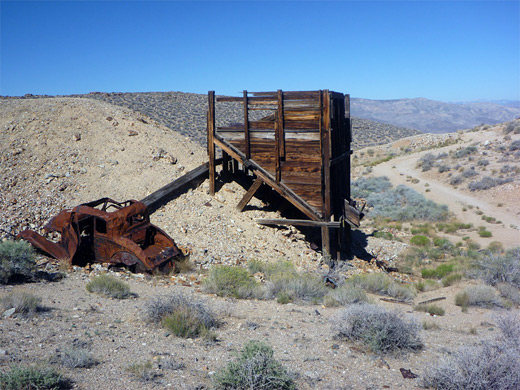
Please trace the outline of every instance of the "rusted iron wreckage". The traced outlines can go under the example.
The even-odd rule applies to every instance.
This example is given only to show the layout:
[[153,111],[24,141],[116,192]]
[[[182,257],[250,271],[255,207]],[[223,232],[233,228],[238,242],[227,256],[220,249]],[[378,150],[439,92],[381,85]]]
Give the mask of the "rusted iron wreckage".
[[[363,214],[357,210],[350,196],[350,179],[351,131],[349,95],[326,90],[289,92],[279,90],[275,92],[244,92],[242,97],[215,97],[214,91],[208,92],[207,136],[209,161],[184,175],[139,201],[131,200],[121,203],[105,198],[62,211],[46,224],[44,231],[59,233],[59,240],[54,242],[31,230],[22,231],[17,237],[27,240],[34,246],[49,255],[72,264],[83,265],[94,262],[124,265],[137,272],[171,271],[182,254],[172,238],[159,228],[150,223],[149,215],[186,187],[195,185],[209,176],[210,194],[215,195],[216,167],[222,165],[221,171],[229,176],[247,174],[254,180],[237,207],[241,212],[263,184],[270,186],[309,219],[260,219],[258,223],[272,225],[312,226],[321,228],[323,254],[339,259],[350,253],[350,226],[358,227]],[[216,103],[238,105],[243,115],[243,122],[216,127]],[[222,149],[222,158],[216,158],[216,147]],[[226,118],[219,119],[219,123],[226,123]]]
[[[363,214],[355,206],[350,193],[351,120],[350,115],[350,96],[328,90],[308,91],[279,91],[273,92],[244,92],[242,97],[216,97],[214,91],[208,92],[208,109],[207,126],[210,194],[215,194],[216,158],[216,147],[222,149],[222,170],[227,173],[236,171],[240,168],[256,178],[236,208],[243,209],[262,185],[268,185],[291,203],[309,219],[294,219],[256,220],[261,224],[315,226],[321,228],[323,254],[339,259],[350,252],[350,226],[358,227]],[[224,121],[216,117],[219,104],[241,104],[243,123],[233,123],[222,126],[215,125]]]

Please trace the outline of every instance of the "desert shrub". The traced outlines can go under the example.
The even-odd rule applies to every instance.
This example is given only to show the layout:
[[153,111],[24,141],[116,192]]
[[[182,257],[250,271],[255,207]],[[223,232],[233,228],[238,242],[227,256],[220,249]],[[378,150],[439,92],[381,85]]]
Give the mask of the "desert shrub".
[[485,159],[481,159],[477,161],[477,165],[480,166],[488,166],[489,164],[489,160]]
[[511,151],[520,150],[520,140],[515,140],[510,144],[509,149]]
[[423,375],[422,386],[442,390],[460,390],[464,389],[481,390],[504,390],[520,388],[520,349],[518,341],[520,337],[520,325],[517,318],[496,320],[502,335],[493,341],[483,340],[478,346],[465,346],[427,367]]
[[111,275],[106,274],[102,274],[93,278],[86,286],[87,291],[92,293],[96,293],[107,297],[119,299],[123,299],[127,298],[131,296],[130,288],[127,284]]
[[270,277],[266,284],[265,297],[270,298],[276,296],[285,295],[289,297],[291,301],[298,299],[308,301],[313,301],[320,300],[327,293],[327,289],[322,279],[319,275],[308,274],[304,273],[300,274],[294,274],[289,273],[285,274],[280,274]]
[[472,154],[477,152],[477,147],[475,146],[468,146],[468,147],[457,150],[454,154],[454,157],[457,158],[461,158],[466,157]]
[[259,286],[255,279],[253,279],[246,269],[238,267],[220,265],[216,267],[211,268],[207,278],[204,280],[203,287],[207,292],[216,294],[220,296],[228,296],[238,298],[249,298],[254,297],[258,294]]
[[512,181],[512,178],[495,178],[487,176],[485,176],[479,181],[474,181],[470,183],[469,182],[468,188],[472,191],[484,190],[500,185],[507,183]]
[[464,177],[462,175],[458,175],[456,176],[452,176],[449,181],[450,185],[455,186],[459,185],[460,184],[464,181]]
[[58,371],[50,367],[44,366],[14,366],[7,370],[0,373],[0,389],[5,390],[29,390],[33,389],[44,390],[51,390],[64,388],[68,388],[68,383]]
[[441,307],[437,305],[433,304],[428,304],[430,305],[424,304],[420,304],[422,305],[415,305],[414,310],[428,313],[431,315],[443,316],[445,314],[445,310]]
[[433,269],[422,269],[421,272],[421,276],[424,278],[432,278],[441,279],[449,274],[454,271],[455,265],[453,264],[442,264]]
[[485,229],[480,229],[478,232],[479,236],[483,238],[488,238],[492,237],[492,232],[488,231]]
[[507,134],[508,134],[512,132],[515,134],[516,134],[520,133],[520,124],[518,121],[514,121],[509,123],[508,124],[503,131]]
[[469,169],[465,169],[462,173],[462,175],[464,178],[468,178],[476,176],[480,175],[479,174],[475,169],[475,167],[470,167]]
[[348,305],[356,303],[368,302],[369,298],[368,297],[363,289],[355,286],[349,285],[345,285],[332,290],[331,290],[324,299],[324,305],[328,307],[341,306]]
[[381,193],[389,190],[392,186],[388,178],[384,176],[380,177],[363,177],[353,182],[351,189],[353,197],[366,198],[372,193]]
[[17,279],[25,279],[31,277],[35,269],[35,255],[33,247],[28,243],[24,241],[15,241],[9,240],[4,242],[0,242],[0,283],[4,284]]
[[438,172],[441,173],[447,172],[451,170],[451,167],[448,165],[442,164],[438,166]]
[[441,281],[444,287],[447,287],[455,284],[461,280],[462,278],[462,274],[458,273],[453,273],[443,277]]
[[434,246],[438,247],[444,250],[449,251],[453,249],[454,247],[453,243],[451,243],[448,239],[439,237],[435,237],[433,240],[433,242]]
[[476,286],[472,286],[466,287],[463,291],[456,295],[455,300],[455,304],[462,307],[473,306],[491,307],[496,306],[503,306],[495,291],[492,287],[484,285],[478,285]]
[[153,323],[159,323],[173,334],[179,337],[194,337],[201,336],[205,337],[210,336],[210,329],[220,326],[214,314],[204,303],[193,298],[179,293],[175,293],[168,296],[158,296],[151,299],[145,304],[143,312],[143,318],[146,322]]
[[436,289],[440,288],[439,283],[433,280],[425,280],[423,281],[419,281],[415,283],[414,284],[415,287],[417,291],[423,292],[436,290]]
[[454,233],[462,229],[468,229],[472,228],[472,224],[467,224],[455,221],[454,222],[444,223],[437,223],[436,226],[439,231],[447,233]]
[[138,362],[133,363],[127,367],[127,371],[134,375],[138,380],[145,382],[153,381],[159,374],[154,370],[152,362],[148,361]]
[[494,286],[500,283],[505,283],[520,289],[520,246],[507,251],[503,254],[499,252],[495,252],[491,251],[481,258],[476,260],[473,264],[476,270],[476,276],[482,278],[486,283]]
[[419,159],[418,166],[421,167],[423,172],[431,170],[434,165],[437,158],[431,153],[427,153]]
[[41,305],[41,298],[30,293],[23,291],[14,291],[5,296],[0,299],[0,304],[3,310],[6,310],[14,308],[15,312],[28,317],[39,311],[43,309]]
[[415,294],[411,289],[397,282],[392,278],[386,274],[382,273],[373,273],[371,274],[362,274],[354,275],[346,280],[346,285],[360,288],[372,293],[390,296],[399,299],[410,300],[414,298]]
[[250,341],[244,345],[243,349],[240,354],[223,369],[215,374],[214,381],[216,390],[245,390],[254,389],[291,390],[296,388],[295,383],[285,368],[274,357],[273,349],[265,343],[258,341]]
[[497,290],[500,292],[501,296],[507,299],[514,304],[519,305],[520,305],[520,289],[509,284],[505,283],[500,283],[496,285]]
[[517,168],[514,166],[513,166],[506,164],[507,165],[503,165],[500,170],[500,173],[506,174],[508,173],[515,172]]
[[428,237],[421,235],[414,235],[410,240],[410,244],[417,246],[425,247],[430,245],[430,241]]
[[69,368],[89,368],[97,364],[96,360],[93,356],[87,349],[83,348],[73,348],[64,350],[61,356],[61,364]]
[[359,341],[365,345],[374,352],[384,353],[401,350],[416,350],[422,348],[422,343],[419,337],[420,326],[414,321],[406,321],[396,312],[391,312],[379,306],[371,304],[358,304],[350,306],[339,313],[331,320],[334,331],[341,337],[354,341]]
[[400,185],[383,193],[373,193],[367,197],[367,204],[374,208],[369,213],[375,217],[379,216],[387,218],[394,221],[404,221],[417,220],[436,221],[445,220],[448,215],[448,208],[444,205],[439,205],[429,200],[411,188],[403,185]]

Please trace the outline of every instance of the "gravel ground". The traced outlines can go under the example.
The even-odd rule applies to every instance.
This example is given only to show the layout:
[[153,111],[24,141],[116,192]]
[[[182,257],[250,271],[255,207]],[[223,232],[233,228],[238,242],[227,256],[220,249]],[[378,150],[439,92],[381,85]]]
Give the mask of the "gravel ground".
[[[434,321],[440,328],[421,332],[425,347],[421,352],[394,356],[377,356],[356,345],[335,338],[329,322],[341,308],[329,308],[308,304],[279,304],[273,301],[223,299],[200,291],[201,276],[214,264],[243,264],[252,259],[271,261],[289,259],[300,270],[328,274],[320,254],[299,230],[262,227],[253,222],[255,217],[274,218],[280,215],[255,198],[242,214],[234,209],[245,190],[236,183],[225,183],[214,198],[209,196],[207,182],[171,201],[153,215],[153,222],[165,229],[190,256],[196,270],[171,277],[154,277],[118,272],[112,274],[128,282],[137,297],[125,300],[108,299],[86,292],[85,287],[91,277],[105,270],[99,265],[89,269],[75,268],[61,281],[0,286],[0,297],[12,291],[25,290],[41,297],[46,310],[28,319],[15,315],[0,319],[0,369],[5,370],[13,363],[33,364],[51,361],[73,380],[75,388],[149,389],[164,388],[199,389],[210,388],[213,374],[230,361],[246,341],[256,339],[268,342],[275,349],[275,357],[293,372],[299,389],[407,389],[419,387],[419,380],[404,379],[398,369],[407,368],[420,375],[426,365],[461,345],[471,345],[496,334],[491,309],[475,308],[463,314],[454,304],[454,295],[468,283],[419,294],[415,302],[437,297],[446,297],[440,304],[446,311],[446,316],[436,317],[413,311],[411,306],[374,300],[389,308],[414,317],[418,321]],[[0,106],[0,228],[13,234],[25,227],[38,228],[61,209],[106,196],[119,200],[142,198],[205,161],[206,150],[191,139],[164,126],[147,115],[101,101],[71,97],[42,99],[5,99]],[[217,331],[218,342],[208,343],[201,339],[180,339],[166,334],[165,330],[142,321],[143,309],[151,297],[175,293],[193,294],[194,299],[203,299],[223,323]],[[56,362],[66,349],[80,344],[89,349],[100,363],[88,369],[63,368]],[[368,237],[367,250],[389,259],[407,245]],[[142,381],[128,371],[129,364],[151,361],[155,378]],[[381,272],[374,264],[357,259],[345,264],[344,272]],[[56,270],[57,263],[42,256],[39,261],[42,268]],[[165,368],[164,360],[182,364],[175,370]]]

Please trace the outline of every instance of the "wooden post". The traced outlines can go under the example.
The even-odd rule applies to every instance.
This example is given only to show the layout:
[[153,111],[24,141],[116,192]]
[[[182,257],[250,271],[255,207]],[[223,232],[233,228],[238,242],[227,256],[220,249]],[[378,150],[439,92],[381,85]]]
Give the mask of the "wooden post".
[[248,101],[247,90],[244,90],[243,93],[244,116],[244,124],[245,146],[245,154],[247,159],[251,159],[250,148],[250,139],[249,128],[248,107]]
[[215,195],[215,146],[214,142],[215,120],[215,91],[208,91],[208,107],[207,130],[207,137],[209,164],[209,189],[210,195]]
[[281,161],[285,156],[283,134],[284,134],[283,123],[283,98],[282,89],[277,91],[278,104],[276,116],[275,129],[275,168],[276,172],[275,177],[277,183],[281,182]]
[[[322,170],[323,202],[323,219],[328,222],[331,217],[331,197],[330,158],[331,154],[330,149],[330,98],[328,90],[323,90],[321,94],[321,102],[322,108],[320,126],[321,152]],[[323,256],[330,257],[331,253],[329,227],[325,226],[321,228]]]
[[242,211],[263,183],[263,181],[261,178],[257,178],[253,184],[251,186],[237,206],[237,210]]
[[229,171],[230,157],[228,153],[224,151],[222,153],[222,170],[224,173],[228,173]]

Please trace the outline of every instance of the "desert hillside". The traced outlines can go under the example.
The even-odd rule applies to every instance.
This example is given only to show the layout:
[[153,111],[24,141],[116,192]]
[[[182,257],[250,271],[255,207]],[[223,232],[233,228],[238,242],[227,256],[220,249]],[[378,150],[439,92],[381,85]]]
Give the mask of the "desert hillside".
[[[192,389],[234,388],[219,386],[220,374],[250,340],[260,340],[272,348],[274,358],[286,369],[291,385],[283,388],[314,389],[407,389],[434,388],[442,373],[465,360],[449,360],[471,356],[467,367],[480,372],[490,372],[477,364],[487,364],[514,374],[501,376],[507,389],[520,384],[520,348],[509,338],[520,333],[520,261],[518,248],[520,219],[519,125],[518,121],[451,134],[425,134],[402,138],[407,132],[387,135],[389,143],[377,145],[380,134],[353,154],[353,190],[359,203],[367,203],[361,228],[354,231],[354,258],[328,266],[319,249],[319,231],[265,227],[255,223],[255,218],[281,218],[277,207],[254,197],[243,213],[235,209],[246,190],[234,182],[222,182],[214,198],[208,194],[208,181],[179,195],[152,214],[152,221],[167,232],[188,257],[181,272],[169,275],[133,274],[123,269],[109,269],[104,265],[73,267],[42,255],[37,255],[38,272],[23,283],[5,277],[0,285],[0,384],[15,367],[47,367],[67,379],[60,388],[155,389],[159,388]],[[38,230],[61,209],[107,196],[116,200],[140,199],[206,161],[206,151],[197,132],[179,117],[175,125],[162,122],[163,114],[153,113],[155,104],[141,111],[103,101],[124,95],[98,94],[104,98],[60,97],[29,99],[2,99],[0,109],[0,236],[5,243],[22,228]],[[202,332],[180,337],[164,319],[155,320],[168,299],[196,310],[198,316],[212,319]],[[90,292],[90,283],[106,274],[125,284],[131,290],[119,299]],[[357,338],[346,327],[360,307],[369,332]],[[175,94],[191,117],[205,117],[203,103],[191,105],[188,94]],[[399,334],[393,344],[386,344],[369,329],[379,323],[383,335]],[[25,297],[32,296],[33,308],[23,311],[14,297]],[[486,264],[497,265],[497,274],[486,273]],[[221,281],[217,273],[221,269],[231,278]],[[395,213],[413,208],[415,215]],[[257,367],[246,361],[250,374]],[[478,385],[488,379],[475,376]]]

